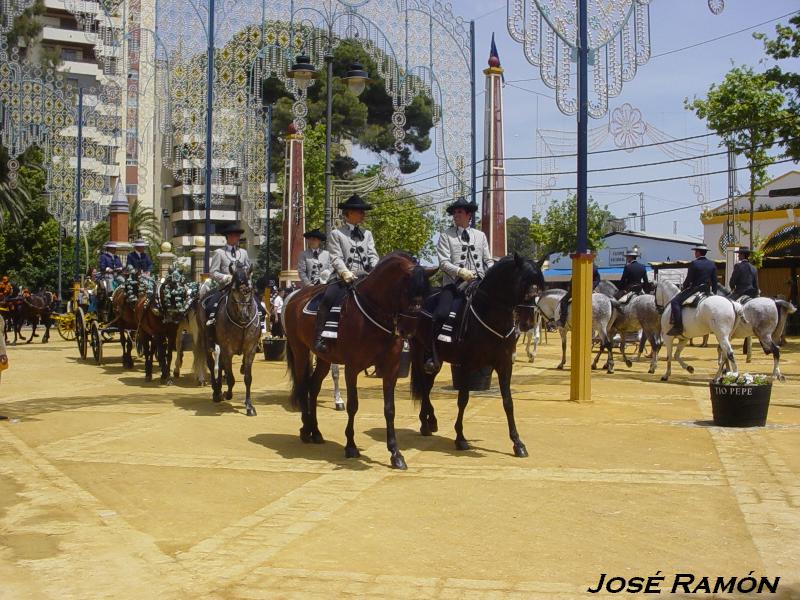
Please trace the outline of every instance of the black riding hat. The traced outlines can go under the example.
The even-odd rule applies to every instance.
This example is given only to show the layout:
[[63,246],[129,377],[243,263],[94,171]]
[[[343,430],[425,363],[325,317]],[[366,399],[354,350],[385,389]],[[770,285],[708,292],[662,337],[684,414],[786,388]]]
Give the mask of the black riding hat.
[[477,203],[471,200],[472,201],[467,202],[466,197],[461,196],[446,208],[446,212],[451,216],[457,208],[462,208],[466,210],[471,213],[477,212],[478,207]]
[[691,248],[693,251],[697,251],[701,252],[705,255],[709,250],[709,248],[704,244],[699,244]]
[[750,248],[746,246],[742,246],[737,250],[737,254],[748,256],[752,253]]
[[307,231],[302,236],[307,239],[311,238],[315,238],[320,240],[324,242],[327,238],[326,234],[320,231],[319,228],[315,228],[315,229]]
[[226,223],[217,233],[220,235],[226,235],[234,233],[244,234],[244,229],[240,227],[237,223]]
[[357,194],[353,194],[353,195],[349,197],[347,201],[338,203],[338,208],[342,210],[370,210],[374,207],[372,205],[367,203]]

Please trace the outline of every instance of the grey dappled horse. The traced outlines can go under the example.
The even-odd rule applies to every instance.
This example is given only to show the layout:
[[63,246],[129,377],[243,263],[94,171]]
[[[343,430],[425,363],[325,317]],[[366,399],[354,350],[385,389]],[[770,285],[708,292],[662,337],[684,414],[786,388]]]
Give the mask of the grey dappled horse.
[[[714,377],[715,381],[719,380],[729,364],[733,371],[737,370],[734,354],[730,341],[737,322],[736,307],[733,301],[723,296],[714,295],[704,299],[695,307],[683,306],[683,334],[679,337],[674,357],[682,367],[690,373],[694,373],[694,368],[686,363],[681,356],[681,352],[691,338],[713,333],[717,340],[720,351],[717,371]],[[661,380],[667,382],[671,373],[673,355],[672,349],[674,337],[667,334],[671,326],[670,320],[671,310],[670,301],[680,290],[673,282],[663,281],[657,284],[655,295],[657,307],[662,310],[661,325],[663,339],[667,354],[667,368]]]
[[[616,316],[609,331],[609,336],[612,340],[618,332],[621,336],[620,350],[627,367],[631,367],[632,363],[625,351],[625,334],[636,333],[641,330],[642,334],[641,342],[638,346],[637,360],[639,360],[645,343],[649,341],[652,351],[649,373],[655,373],[657,361],[657,356],[661,343],[661,319],[653,294],[641,294],[634,297],[625,303],[621,303],[616,307]],[[602,281],[595,290],[613,299],[619,290],[614,284],[608,281]]]
[[[608,353],[608,361],[606,367],[608,373],[613,373],[614,369],[613,351],[609,331],[615,317],[615,306],[616,302],[605,295],[594,292],[592,296],[592,331],[600,336],[601,350],[606,349]],[[560,314],[560,303],[567,291],[560,289],[551,289],[543,293],[538,299],[536,304],[543,317],[548,321],[558,321]],[[571,305],[570,303],[565,327],[558,326],[561,337],[562,359],[556,368],[563,369],[566,359],[566,352],[567,332],[571,326]],[[592,369],[596,368],[600,354],[599,352],[592,364]],[[534,356],[535,356],[537,341],[534,339]]]
[[747,362],[751,361],[752,345],[749,340],[753,336],[757,337],[765,354],[773,356],[773,369],[772,378],[781,381],[786,380],[779,369],[780,357],[780,350],[777,342],[781,337],[789,315],[795,312],[796,308],[788,301],[763,297],[758,297],[749,300],[744,304],[735,303],[738,317],[737,324],[733,334],[733,338],[745,338],[747,349]]

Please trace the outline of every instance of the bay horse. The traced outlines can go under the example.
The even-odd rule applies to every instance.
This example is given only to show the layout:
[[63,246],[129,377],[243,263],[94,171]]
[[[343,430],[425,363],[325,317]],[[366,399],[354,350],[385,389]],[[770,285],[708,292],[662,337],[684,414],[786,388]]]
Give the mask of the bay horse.
[[40,292],[35,294],[22,294],[14,298],[7,298],[6,302],[9,309],[9,321],[14,334],[12,345],[16,344],[18,338],[26,341],[21,331],[24,324],[29,323],[32,328],[31,334],[26,343],[31,343],[36,336],[35,331],[40,322],[45,328],[45,333],[42,339],[42,343],[49,342],[51,322],[50,315],[55,296],[50,292]]
[[[460,367],[465,374],[490,365],[497,373],[502,399],[515,456],[526,457],[528,453],[518,434],[514,418],[513,402],[510,385],[518,330],[531,329],[535,318],[533,310],[527,310],[537,291],[544,288],[545,282],[541,270],[531,261],[514,254],[501,259],[486,271],[484,278],[474,287],[471,304],[465,305],[461,315],[463,335],[459,340],[446,344],[437,342],[437,354],[440,359]],[[420,419],[422,435],[430,435],[438,429],[430,394],[437,374],[425,374],[424,363],[431,335],[432,319],[430,312],[423,312],[411,345],[411,385],[414,398],[421,401]],[[463,416],[469,400],[469,377],[460,377],[458,393],[458,415],[455,423],[456,449],[469,450],[469,444],[463,433]],[[524,308],[528,318],[518,321],[520,308]]]
[[341,307],[338,337],[325,354],[317,354],[316,367],[311,371],[311,353],[314,346],[316,316],[304,310],[313,297],[325,289],[321,286],[309,286],[291,294],[284,304],[282,315],[287,342],[287,364],[292,381],[291,404],[300,408],[302,425],[299,436],[303,442],[323,443],[324,439],[319,430],[316,411],[319,391],[332,363],[344,365],[347,391],[347,415],[345,458],[354,458],[360,455],[354,440],[354,421],[358,408],[357,376],[368,367],[375,365],[381,374],[383,383],[384,414],[386,422],[387,447],[391,455],[391,467],[405,470],[406,463],[397,445],[394,423],[395,411],[394,394],[403,342],[415,330],[422,301],[429,291],[428,280],[439,268],[424,268],[409,254],[397,251],[384,256],[369,274],[350,287]]
[[[233,355],[243,355],[241,371],[244,376],[245,390],[245,404],[247,416],[253,416],[257,414],[251,400],[252,364],[259,345],[261,334],[260,318],[256,296],[251,282],[252,266],[238,262],[230,263],[229,270],[232,277],[231,283],[223,295],[217,308],[215,324],[206,326],[208,316],[202,300],[197,303],[195,315],[197,334],[194,345],[195,363],[203,372],[203,379],[205,375],[204,361],[210,373],[213,402],[223,401],[222,384],[222,376],[224,371],[228,390],[224,393],[225,400],[232,400],[235,381],[232,365]],[[219,357],[215,358],[215,347],[219,347]],[[219,360],[219,369],[216,373],[215,361]]]
[[[105,327],[116,327],[119,331],[122,350],[122,364],[124,368],[132,369],[134,366],[133,351],[134,345],[134,335],[130,332],[135,332],[138,328],[139,322],[134,305],[130,304],[126,297],[125,291],[123,286],[119,286],[114,291],[111,297],[111,304],[113,317],[109,323],[101,324]],[[140,292],[138,299],[143,298]]]

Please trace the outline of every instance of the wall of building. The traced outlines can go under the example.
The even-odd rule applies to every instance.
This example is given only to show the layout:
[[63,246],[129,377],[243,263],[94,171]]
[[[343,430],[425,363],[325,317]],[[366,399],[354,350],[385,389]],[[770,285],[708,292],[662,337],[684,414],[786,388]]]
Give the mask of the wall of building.
[[[640,262],[644,263],[653,262],[667,262],[677,260],[687,260],[692,259],[691,248],[702,240],[698,239],[684,238],[668,239],[666,236],[662,238],[636,232],[617,232],[607,235],[604,239],[604,247],[597,252],[595,263],[599,268],[612,267],[623,267],[625,263],[624,253],[637,245],[641,256]],[[571,260],[568,256],[561,254],[551,255],[550,262],[551,268],[570,268]]]

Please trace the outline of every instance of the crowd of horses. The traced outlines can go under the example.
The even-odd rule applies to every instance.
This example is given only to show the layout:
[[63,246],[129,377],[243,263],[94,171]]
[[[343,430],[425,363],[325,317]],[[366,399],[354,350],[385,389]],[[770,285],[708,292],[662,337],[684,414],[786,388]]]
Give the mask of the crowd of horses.
[[[36,330],[39,325],[44,327],[43,343],[48,343],[50,335],[50,328],[52,323],[51,314],[56,303],[56,296],[51,292],[43,291],[38,293],[28,294],[21,294],[7,298],[0,298],[0,309],[5,321],[5,327],[2,333],[6,342],[16,346],[18,340],[32,342],[37,335]],[[27,325],[31,327],[30,337],[26,340],[22,334],[22,328]],[[13,335],[13,341],[8,340],[9,335]]]
[[[410,349],[411,392],[419,402],[420,434],[429,436],[439,429],[430,394],[438,373],[426,372],[437,292],[428,281],[438,269],[422,267],[411,255],[395,251],[382,258],[370,274],[349,286],[340,308],[341,326],[337,340],[322,354],[314,352],[316,316],[311,306],[325,286],[314,286],[295,291],[286,298],[281,316],[287,342],[287,361],[291,384],[290,400],[301,412],[300,439],[307,444],[324,442],[317,418],[317,398],[332,364],[343,365],[347,387],[346,457],[358,457],[354,424],[359,405],[358,376],[373,365],[381,378],[387,446],[393,468],[407,468],[395,434],[395,389],[405,342]],[[251,399],[252,365],[261,340],[258,298],[251,281],[251,266],[235,263],[230,266],[231,278],[212,319],[202,299],[209,290],[187,281],[179,271],[171,271],[166,280],[138,287],[134,303],[122,287],[113,292],[111,321],[104,326],[120,334],[124,367],[133,368],[133,347],[145,356],[145,378],[152,379],[153,356],[159,361],[162,384],[180,375],[185,335],[192,337],[194,377],[201,386],[210,381],[213,402],[232,399],[235,380],[232,357],[241,354],[247,416],[257,414]],[[614,285],[603,281],[592,295],[592,327],[599,346],[593,367],[606,352],[605,370],[613,373],[616,336],[626,365],[633,366],[625,350],[625,340],[635,336],[640,357],[647,342],[652,350],[649,372],[655,373],[660,347],[667,348],[667,369],[661,380],[668,380],[673,359],[690,372],[694,371],[680,356],[688,339],[714,334],[719,350],[717,378],[727,370],[737,370],[731,339],[757,337],[764,351],[774,357],[773,378],[781,379],[779,344],[787,319],[796,307],[783,299],[755,298],[741,304],[721,295],[702,298],[697,304],[684,308],[685,335],[676,340],[663,332],[670,330],[670,300],[679,290],[674,284],[662,280],[652,293],[634,295],[621,302]],[[458,333],[449,344],[437,341],[437,355],[468,374],[488,366],[496,372],[514,455],[523,458],[528,453],[515,425],[511,378],[519,334],[531,335],[526,351],[533,362],[542,331],[547,324],[559,328],[562,344],[561,369],[566,362],[566,336],[572,318],[568,312],[565,326],[560,326],[559,311],[565,290],[546,288],[543,273],[534,262],[513,254],[497,261],[482,278],[463,289],[456,320]],[[462,378],[457,387],[456,448],[463,450],[470,448],[464,433],[464,416],[470,393],[468,378]],[[222,392],[223,377],[228,389]]]
[[[593,330],[599,343],[599,349],[591,367],[596,368],[602,352],[606,351],[609,355],[604,367],[611,374],[614,370],[613,348],[616,336],[620,337],[619,348],[626,365],[631,368],[632,362],[626,353],[626,338],[632,335],[637,337],[637,360],[641,358],[645,345],[649,343],[651,351],[649,373],[655,373],[660,349],[665,346],[667,366],[661,380],[668,381],[674,359],[691,374],[694,368],[683,360],[681,353],[691,339],[715,335],[718,349],[718,370],[713,378],[718,379],[727,371],[738,371],[732,344],[733,339],[743,339],[749,363],[752,355],[751,338],[757,338],[764,352],[773,357],[773,379],[784,380],[780,367],[780,349],[789,315],[797,309],[787,300],[763,297],[743,298],[741,302],[729,298],[730,292],[722,286],[716,295],[700,292],[683,307],[684,332],[677,338],[664,333],[670,331],[671,313],[670,301],[680,290],[674,283],[665,280],[657,283],[653,292],[626,295],[624,303],[617,300],[618,289],[612,282],[602,281],[592,294],[592,308]],[[566,291],[551,288],[536,299],[536,325],[528,337],[526,352],[530,361],[534,362],[543,326],[551,325],[556,327],[561,335],[562,359],[557,368],[563,368],[566,360],[566,336],[570,326],[569,312],[564,327],[560,322],[560,303]]]

